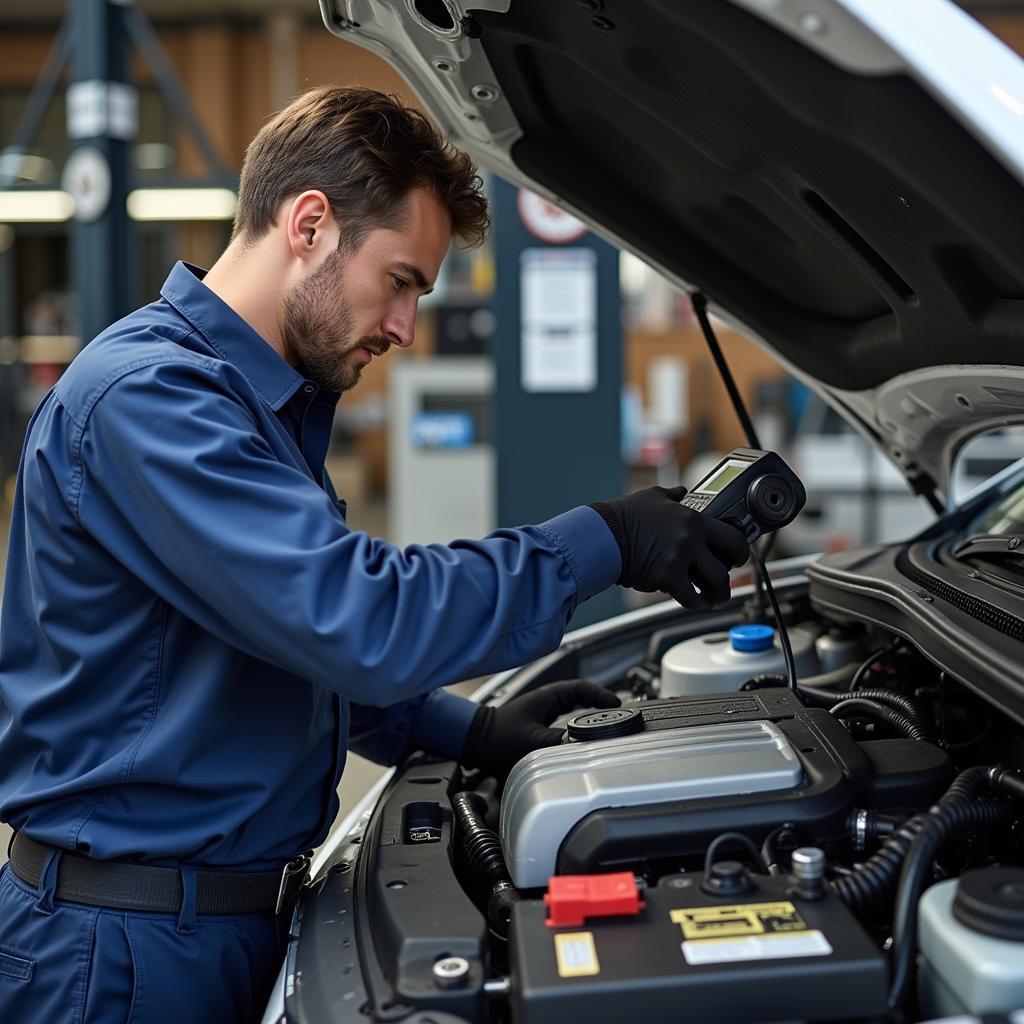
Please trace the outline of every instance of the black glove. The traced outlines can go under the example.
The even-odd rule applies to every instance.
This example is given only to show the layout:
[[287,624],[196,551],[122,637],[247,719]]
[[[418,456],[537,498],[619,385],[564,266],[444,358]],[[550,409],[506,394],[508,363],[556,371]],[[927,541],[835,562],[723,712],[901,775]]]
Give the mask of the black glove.
[[[652,487],[613,501],[595,503],[591,505],[603,518],[617,541],[622,557],[622,571],[617,583],[644,592],[663,591],[687,608],[717,605],[727,600],[730,594],[729,568],[743,564],[749,555],[746,539],[740,531],[715,518],[678,504],[686,494],[686,487],[679,486],[672,488]],[[700,589],[700,594],[695,593],[694,582]]]
[[563,731],[547,727],[559,716],[580,707],[614,708],[620,706],[620,699],[609,690],[584,680],[572,680],[544,685],[535,690],[512,699],[500,707],[481,706],[475,714],[465,739],[461,760],[466,767],[482,769],[493,774],[506,775],[515,763],[529,752],[540,747],[556,745],[562,741]]

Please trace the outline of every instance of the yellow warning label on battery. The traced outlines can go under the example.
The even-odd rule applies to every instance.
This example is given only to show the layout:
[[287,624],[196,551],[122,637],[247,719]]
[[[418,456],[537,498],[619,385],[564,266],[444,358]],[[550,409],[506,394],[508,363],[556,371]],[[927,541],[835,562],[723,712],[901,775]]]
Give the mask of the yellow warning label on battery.
[[555,949],[559,976],[564,978],[596,975],[601,972],[592,932],[578,932],[576,933],[561,933],[554,935]]
[[803,931],[808,928],[791,902],[777,902],[677,909],[670,912],[672,922],[680,925],[684,938],[690,940],[721,938]]

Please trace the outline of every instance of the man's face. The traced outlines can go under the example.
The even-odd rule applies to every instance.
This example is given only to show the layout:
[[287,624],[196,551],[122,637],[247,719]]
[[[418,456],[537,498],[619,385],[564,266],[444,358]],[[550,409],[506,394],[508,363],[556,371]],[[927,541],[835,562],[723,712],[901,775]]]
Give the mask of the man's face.
[[404,218],[398,227],[372,229],[355,251],[331,251],[311,274],[291,289],[284,300],[282,328],[285,356],[302,374],[326,390],[338,393],[349,389],[358,382],[363,367],[394,344],[408,348],[413,342],[417,304],[420,296],[431,290],[451,240],[451,223],[448,213],[431,192],[418,188],[408,194]]

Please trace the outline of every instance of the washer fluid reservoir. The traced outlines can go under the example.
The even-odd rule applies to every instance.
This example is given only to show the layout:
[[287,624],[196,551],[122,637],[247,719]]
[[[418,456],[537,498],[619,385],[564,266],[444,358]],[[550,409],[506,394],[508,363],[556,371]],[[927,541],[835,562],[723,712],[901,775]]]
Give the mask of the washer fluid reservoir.
[[[661,660],[660,697],[669,697],[718,692],[734,692],[753,676],[771,673],[786,675],[785,660],[775,629],[766,625],[742,625],[732,627],[728,633],[714,633],[692,638],[670,647]],[[820,670],[814,643],[816,633],[796,626],[789,631],[798,677],[817,674]]]

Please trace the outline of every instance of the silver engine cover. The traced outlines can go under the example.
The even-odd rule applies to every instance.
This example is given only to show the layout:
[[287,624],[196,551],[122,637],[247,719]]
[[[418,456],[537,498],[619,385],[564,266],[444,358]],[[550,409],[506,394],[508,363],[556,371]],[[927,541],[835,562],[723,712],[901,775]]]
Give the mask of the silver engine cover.
[[558,850],[570,830],[591,811],[604,808],[647,805],[699,798],[708,798],[796,788],[804,777],[801,764],[787,737],[770,721],[699,726],[537,749],[519,761],[508,776],[501,807],[499,835],[512,882],[519,888],[543,887],[555,873]]

